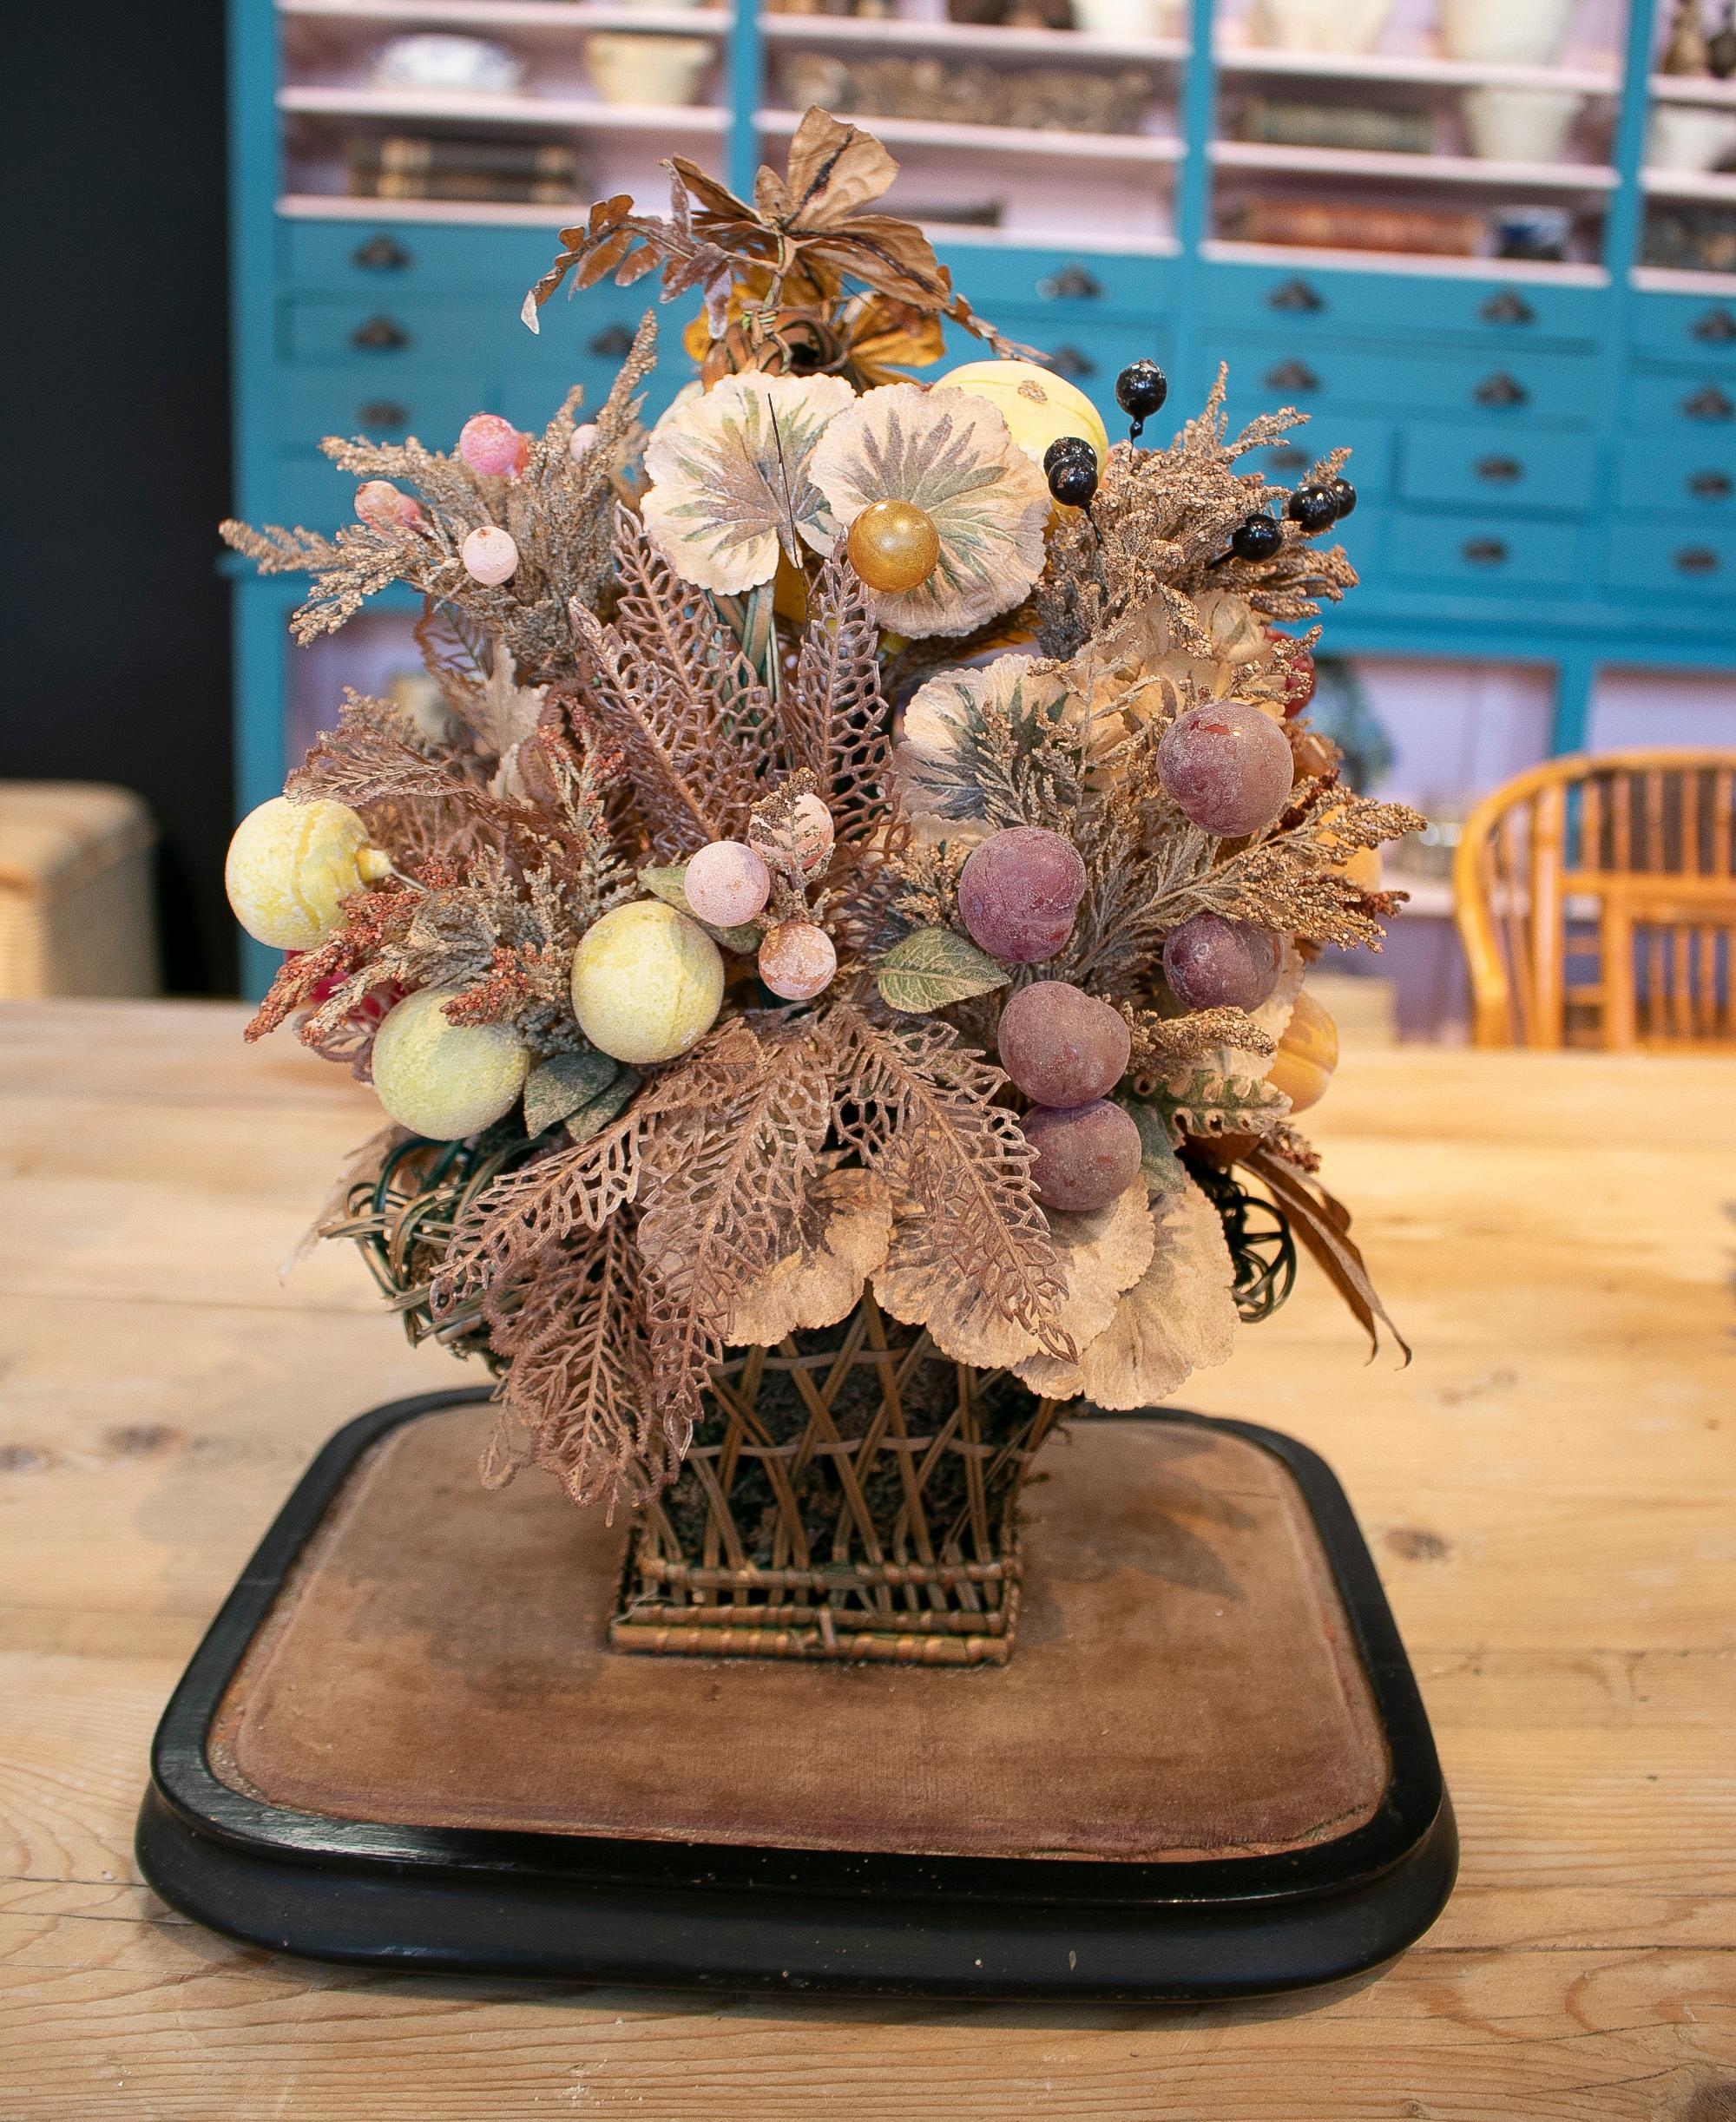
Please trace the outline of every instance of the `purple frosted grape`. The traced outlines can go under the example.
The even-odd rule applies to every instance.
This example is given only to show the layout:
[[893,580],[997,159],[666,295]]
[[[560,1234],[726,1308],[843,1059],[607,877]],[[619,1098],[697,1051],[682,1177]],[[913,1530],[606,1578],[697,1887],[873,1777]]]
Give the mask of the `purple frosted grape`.
[[1040,826],[1016,826],[996,832],[972,850],[961,871],[957,894],[960,916],[971,939],[991,956],[1008,963],[1036,963],[1054,956],[1069,941],[1086,886],[1085,865],[1071,843],[1061,835]]
[[1017,1087],[1038,1106],[1060,1108],[1083,1106],[1103,1097],[1120,1080],[1129,1062],[1130,1036],[1128,1023],[1112,1007],[1069,982],[1042,980],[1014,994],[1003,1010],[997,1032],[1000,1061]]
[[1120,1106],[1101,1100],[1088,1105],[1063,1109],[1036,1107],[1019,1124],[1036,1154],[1034,1178],[1039,1199],[1046,1208],[1088,1212],[1106,1206],[1127,1190],[1139,1173],[1143,1155],[1139,1129],[1131,1116]]
[[1192,1010],[1228,1006],[1254,1010],[1270,995],[1276,981],[1281,953],[1279,938],[1255,924],[1231,920],[1213,912],[1201,911],[1182,923],[1167,936],[1162,951],[1163,976],[1178,1000]]
[[1286,806],[1292,781],[1292,754],[1281,726],[1253,704],[1228,701],[1199,706],[1180,718],[1164,735],[1158,750],[1159,775],[1164,787],[1193,824],[1220,838],[1240,838],[1258,831],[1272,822]]

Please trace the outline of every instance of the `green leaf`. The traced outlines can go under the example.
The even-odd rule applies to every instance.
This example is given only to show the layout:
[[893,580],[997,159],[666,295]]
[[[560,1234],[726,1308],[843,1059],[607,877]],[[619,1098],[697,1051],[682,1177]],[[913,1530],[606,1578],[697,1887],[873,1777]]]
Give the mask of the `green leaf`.
[[1265,1080],[1200,1068],[1176,1074],[1167,1081],[1160,1108],[1187,1135],[1207,1138],[1227,1135],[1263,1135],[1278,1127],[1290,1109],[1289,1099]]
[[1120,1100],[1137,1125],[1141,1143],[1141,1173],[1151,1197],[1159,1199],[1177,1192],[1187,1182],[1187,1175],[1177,1155],[1173,1128],[1160,1107],[1129,1097]]
[[596,1096],[568,1115],[565,1125],[569,1140],[576,1146],[589,1140],[622,1113],[643,1081],[639,1071],[630,1067],[618,1065],[618,1074]]
[[931,1012],[1007,984],[1010,974],[967,938],[950,930],[937,927],[919,930],[902,939],[888,953],[876,972],[880,995],[891,1008],[911,1015]]
[[524,1125],[527,1133],[534,1137],[559,1123],[609,1088],[621,1071],[621,1063],[594,1049],[557,1054],[529,1072],[523,1091]]
[[764,924],[757,922],[733,926],[717,926],[700,920],[687,902],[684,888],[686,864],[649,865],[638,871],[640,883],[656,897],[674,907],[695,923],[721,947],[740,955],[755,955],[763,938]]

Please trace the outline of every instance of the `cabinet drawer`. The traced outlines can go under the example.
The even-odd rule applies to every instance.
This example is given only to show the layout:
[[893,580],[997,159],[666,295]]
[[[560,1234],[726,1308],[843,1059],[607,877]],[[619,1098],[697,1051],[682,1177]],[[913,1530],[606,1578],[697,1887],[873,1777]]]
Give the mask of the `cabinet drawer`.
[[1628,424],[1681,437],[1736,437],[1736,377],[1698,371],[1635,375],[1629,378],[1627,398]]
[[378,221],[284,220],[279,223],[279,253],[284,282],[297,292],[352,295],[369,303],[385,303],[412,294],[470,292],[493,299],[512,315],[527,289],[557,255],[560,246],[556,227],[493,227],[395,221],[385,217]]
[[1046,331],[1084,329],[1094,317],[1155,319],[1164,306],[1174,273],[1170,262],[1159,258],[1048,250],[1012,250],[950,238],[939,253],[974,306],[1014,336],[1000,312],[1015,308],[1043,315]]
[[1390,353],[1366,345],[1320,344],[1301,348],[1290,338],[1247,338],[1233,353],[1229,387],[1233,418],[1287,404],[1302,411],[1361,412],[1376,408],[1402,414],[1463,414],[1483,424],[1487,431],[1522,428],[1535,420],[1560,424],[1588,424],[1593,417],[1597,364],[1590,355],[1526,353],[1496,358],[1446,353],[1437,356]]
[[1707,526],[1692,519],[1631,525],[1613,539],[1606,561],[1605,579],[1613,585],[1680,596],[1699,603],[1724,603],[1736,598],[1736,527]]
[[1618,504],[1629,510],[1683,512],[1692,510],[1700,519],[1736,518],[1736,431],[1725,437],[1709,432],[1702,443],[1687,437],[1671,438],[1667,447],[1657,439],[1630,439],[1622,446],[1618,478]]
[[1207,273],[1207,308],[1212,319],[1228,327],[1259,328],[1280,320],[1297,345],[1345,332],[1392,338],[1445,335],[1496,353],[1520,350],[1541,341],[1590,345],[1599,337],[1608,301],[1608,290],[1437,276],[1320,272],[1307,267],[1250,266],[1217,263]]
[[1736,302],[1706,298],[1640,294],[1634,299],[1632,333],[1634,350],[1644,357],[1689,364],[1694,366],[1718,365],[1727,371],[1736,368]]
[[[539,334],[526,329],[514,303],[459,296],[389,296],[377,301],[298,296],[281,305],[279,340],[284,358],[293,363],[341,361],[386,372],[406,366],[476,374],[479,367],[491,372],[506,362],[516,368],[554,373],[587,358],[618,366],[641,316],[655,299],[641,290],[588,290],[569,306],[561,297],[544,312]],[[661,345],[679,356],[678,341],[691,305],[658,311]]]
[[1564,585],[1580,581],[1581,532],[1575,526],[1512,520],[1494,514],[1393,517],[1385,546],[1386,573],[1437,587],[1499,588]]
[[[1395,430],[1391,424],[1333,417],[1329,420],[1312,419],[1283,443],[1253,451],[1239,462],[1240,468],[1258,471],[1276,483],[1294,487],[1319,457],[1341,446],[1352,451],[1345,473],[1357,489],[1359,504],[1378,505],[1391,493]],[[1361,521],[1361,506],[1350,523]],[[1351,525],[1347,523],[1338,535],[1344,535]]]
[[380,368],[363,362],[339,369],[291,371],[278,394],[272,417],[279,445],[294,449],[315,444],[331,434],[396,443],[413,435],[432,450],[450,450],[465,420],[478,410],[503,411],[498,384],[483,373],[469,378],[418,365],[383,374]]
[[1416,424],[1402,430],[1399,448],[1399,490],[1407,499],[1473,504],[1501,509],[1579,513],[1590,503],[1595,476],[1595,448],[1589,437],[1551,432],[1520,431],[1506,437],[1494,437],[1479,425]]

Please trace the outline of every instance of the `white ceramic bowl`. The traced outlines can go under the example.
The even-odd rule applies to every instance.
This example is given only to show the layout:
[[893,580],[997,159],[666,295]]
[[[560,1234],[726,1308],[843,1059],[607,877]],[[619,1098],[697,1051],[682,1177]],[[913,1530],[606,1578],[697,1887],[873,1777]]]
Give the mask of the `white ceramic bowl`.
[[1560,161],[1573,124],[1585,106],[1583,96],[1555,91],[1480,87],[1465,91],[1462,99],[1462,108],[1471,150],[1479,159],[1544,163]]
[[1651,114],[1646,155],[1648,167],[1686,173],[1710,171],[1736,148],[1736,116],[1726,111],[1660,104]]
[[584,38],[584,56],[591,80],[602,99],[610,103],[663,107],[688,105],[694,102],[704,71],[713,57],[714,46],[707,39],[632,33],[595,32]]
[[487,40],[457,35],[426,33],[402,36],[388,43],[378,54],[372,72],[376,86],[424,92],[510,95],[522,86],[526,72],[524,62],[513,52]]
[[1439,24],[1443,48],[1449,56],[1463,60],[1524,65],[1549,65],[1559,58],[1566,41],[1575,0],[1441,0]]
[[1249,34],[1254,43],[1268,49],[1353,53],[1369,50],[1378,41],[1392,15],[1394,0],[1254,0],[1249,16]]

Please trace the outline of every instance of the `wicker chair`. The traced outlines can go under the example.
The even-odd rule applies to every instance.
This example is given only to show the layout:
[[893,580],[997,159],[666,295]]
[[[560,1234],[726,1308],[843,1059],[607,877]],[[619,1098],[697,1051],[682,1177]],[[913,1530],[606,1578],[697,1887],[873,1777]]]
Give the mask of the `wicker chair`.
[[1476,1045],[1621,1048],[1664,1046],[1736,1047],[1736,752],[1684,749],[1556,759],[1528,771],[1485,799],[1468,818],[1454,866],[1457,916],[1472,977]]

